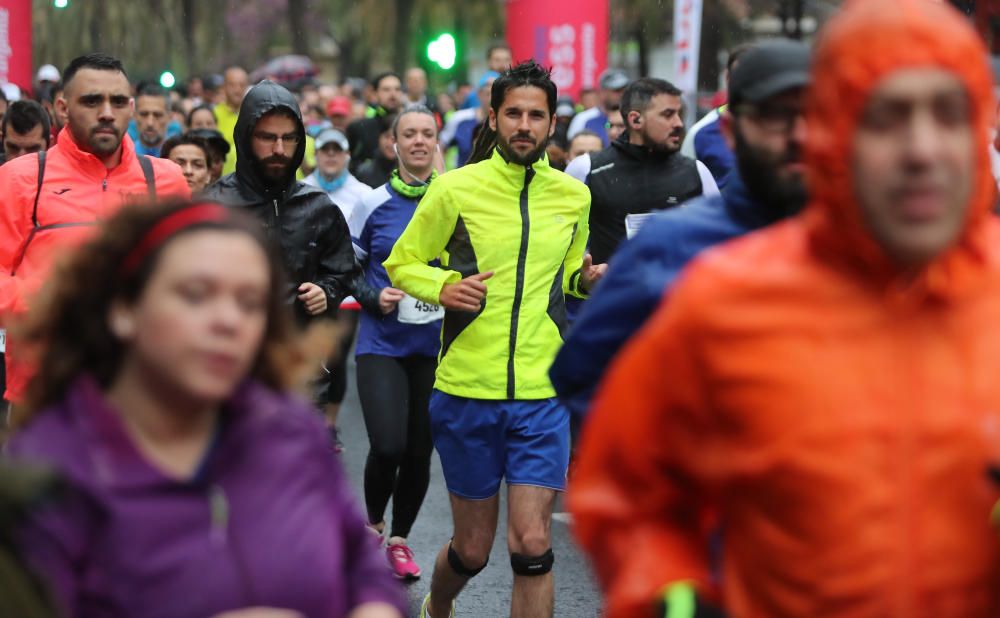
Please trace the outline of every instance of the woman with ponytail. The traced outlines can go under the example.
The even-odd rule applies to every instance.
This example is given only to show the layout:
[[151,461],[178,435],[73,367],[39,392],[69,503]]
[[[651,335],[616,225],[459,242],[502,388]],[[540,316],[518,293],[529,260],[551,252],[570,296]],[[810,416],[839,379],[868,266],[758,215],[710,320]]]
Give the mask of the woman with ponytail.
[[434,165],[438,152],[438,130],[435,115],[425,106],[412,106],[396,117],[392,126],[397,163],[389,182],[366,195],[353,211],[349,223],[356,253],[363,267],[364,279],[357,287],[356,296],[363,308],[356,352],[358,391],[371,446],[365,468],[364,491],[370,527],[381,536],[385,530],[384,513],[391,496],[394,505],[386,552],[395,577],[415,580],[421,572],[406,541],[423,501],[429,482],[432,445],[428,407],[434,380],[443,312],[442,308],[419,301],[392,287],[382,264],[414,214],[420,200],[437,174]]

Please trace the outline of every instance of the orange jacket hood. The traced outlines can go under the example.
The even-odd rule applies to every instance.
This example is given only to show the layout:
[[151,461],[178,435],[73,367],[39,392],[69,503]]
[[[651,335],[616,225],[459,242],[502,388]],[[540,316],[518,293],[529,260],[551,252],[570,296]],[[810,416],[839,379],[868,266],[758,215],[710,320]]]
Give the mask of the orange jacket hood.
[[974,185],[965,229],[958,244],[929,265],[912,285],[934,295],[953,296],[973,282],[979,269],[966,266],[982,260],[980,225],[993,205],[995,190],[987,149],[994,108],[991,75],[986,48],[965,18],[945,3],[928,0],[852,0],[824,29],[815,53],[813,71],[814,79],[806,109],[809,132],[806,149],[807,173],[812,200],[806,214],[818,247],[849,261],[880,282],[892,280],[898,271],[865,229],[854,193],[850,157],[851,142],[867,99],[880,80],[900,69],[933,66],[953,72],[967,88],[971,104],[971,120],[976,142]]

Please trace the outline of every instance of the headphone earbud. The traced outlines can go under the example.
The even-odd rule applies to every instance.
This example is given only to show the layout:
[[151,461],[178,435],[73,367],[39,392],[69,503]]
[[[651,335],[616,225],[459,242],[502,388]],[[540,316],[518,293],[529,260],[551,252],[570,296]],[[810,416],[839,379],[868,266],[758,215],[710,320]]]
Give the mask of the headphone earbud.
[[116,312],[111,319],[111,331],[120,339],[130,339],[134,333],[134,321],[127,315]]

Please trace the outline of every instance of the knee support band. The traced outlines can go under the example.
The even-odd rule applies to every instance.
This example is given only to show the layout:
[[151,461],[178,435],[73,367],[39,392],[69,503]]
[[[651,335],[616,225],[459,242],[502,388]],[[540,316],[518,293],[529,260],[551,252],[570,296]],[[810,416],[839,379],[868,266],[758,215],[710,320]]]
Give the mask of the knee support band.
[[518,553],[512,553],[510,557],[512,570],[515,574],[525,576],[535,576],[547,574],[551,571],[554,561],[554,555],[552,549],[550,548],[542,554],[537,556],[530,556]]
[[449,544],[448,553],[448,561],[451,568],[458,574],[468,578],[472,578],[481,572],[488,565],[488,560],[483,564],[477,568],[472,569],[467,567],[463,562],[451,544]]

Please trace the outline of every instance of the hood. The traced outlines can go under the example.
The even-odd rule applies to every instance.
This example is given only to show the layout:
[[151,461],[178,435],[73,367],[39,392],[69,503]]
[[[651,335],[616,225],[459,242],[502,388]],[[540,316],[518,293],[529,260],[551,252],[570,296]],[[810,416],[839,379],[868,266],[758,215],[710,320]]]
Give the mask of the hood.
[[899,280],[899,270],[866,231],[854,193],[849,157],[852,140],[868,97],[878,82],[889,74],[903,68],[933,66],[953,72],[965,86],[970,96],[972,132],[977,140],[971,201],[965,226],[958,243],[925,268],[906,288],[948,296],[958,291],[981,269],[975,266],[983,260],[982,246],[985,224],[995,195],[987,148],[994,107],[991,76],[986,49],[966,19],[948,5],[924,0],[850,0],[822,33],[813,59],[813,83],[805,109],[809,132],[805,154],[811,201],[805,212],[815,244],[833,259],[851,262],[857,270],[883,284]]
[[268,80],[264,80],[252,87],[243,99],[234,131],[234,139],[237,157],[236,175],[242,185],[248,186],[262,196],[267,192],[259,177],[255,167],[252,146],[252,137],[254,128],[262,116],[281,107],[290,112],[296,120],[299,141],[292,158],[292,170],[285,184],[279,189],[283,192],[289,189],[295,182],[295,172],[303,161],[306,146],[305,141],[305,129],[296,98],[285,88]]

